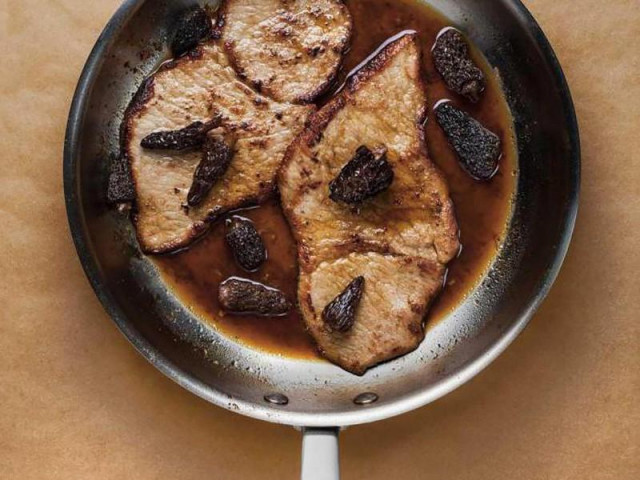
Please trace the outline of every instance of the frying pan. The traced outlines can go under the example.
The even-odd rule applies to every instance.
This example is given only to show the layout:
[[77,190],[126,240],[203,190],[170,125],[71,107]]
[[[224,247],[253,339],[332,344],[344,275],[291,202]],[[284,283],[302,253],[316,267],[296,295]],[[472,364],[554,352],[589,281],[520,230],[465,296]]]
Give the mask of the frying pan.
[[342,427],[380,420],[418,408],[448,393],[480,372],[508,346],[524,327],[549,290],[567,251],[577,212],[580,170],[579,135],[570,93],[557,60],[540,27],[518,0],[432,0],[428,1],[466,32],[499,70],[514,118],[519,154],[519,175],[512,215],[504,243],[484,278],[463,303],[428,332],[427,338],[415,352],[369,371],[363,378],[352,375],[326,362],[286,358],[251,349],[227,338],[197,319],[162,282],[151,260],[140,254],[130,220],[106,207],[107,159],[119,151],[119,126],[126,107],[140,83],[167,54],[161,48],[149,49],[150,45],[165,45],[175,15],[194,1],[162,0],[128,0],[120,7],[99,38],[82,73],[71,108],[65,142],[64,163],[65,198],[71,231],[82,265],[103,306],[133,345],[159,370],[190,391],[216,405],[254,418],[299,427],[303,430],[303,480],[339,479],[337,436]]

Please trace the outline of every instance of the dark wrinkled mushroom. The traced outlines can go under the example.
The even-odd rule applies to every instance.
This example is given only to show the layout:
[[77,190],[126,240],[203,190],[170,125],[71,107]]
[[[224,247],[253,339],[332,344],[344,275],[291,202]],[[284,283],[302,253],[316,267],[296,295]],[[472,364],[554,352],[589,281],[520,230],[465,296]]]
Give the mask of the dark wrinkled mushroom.
[[233,158],[233,150],[223,140],[216,138],[207,138],[204,143],[203,148],[202,159],[194,173],[194,178],[187,197],[187,204],[192,207],[199,205],[207,196],[213,187],[224,175],[228,169]]
[[244,269],[248,271],[256,271],[265,262],[267,255],[263,241],[259,233],[251,220],[238,216],[234,216],[226,221],[226,231],[225,240],[233,252],[236,262]]
[[132,203],[135,199],[135,189],[128,159],[125,155],[120,155],[111,159],[107,193],[107,200],[110,205],[118,205],[126,203]]
[[219,119],[215,119],[207,122],[196,121],[181,129],[177,130],[158,131],[147,135],[141,142],[141,146],[146,149],[153,150],[167,150],[180,151],[193,149],[201,147],[206,140],[208,132],[219,125]]
[[181,14],[176,23],[175,32],[171,45],[171,49],[174,55],[178,57],[186,53],[196,47],[200,41],[209,37],[212,32],[212,23],[210,17],[204,9],[198,6],[196,6],[186,10],[185,12]]
[[484,127],[476,120],[466,113],[454,107],[448,103],[441,103],[435,110],[437,122],[443,130],[450,144],[456,153],[462,167],[475,179],[485,181],[491,179],[495,174],[498,168],[498,164],[501,154],[501,142],[498,136]]
[[354,279],[340,294],[325,307],[322,313],[323,321],[330,331],[335,331],[343,333],[348,332],[353,326],[355,322],[356,314],[364,289],[365,279],[362,275]]
[[473,102],[477,102],[485,88],[485,80],[483,72],[476,65],[471,58],[468,45],[460,32],[452,28],[448,28],[439,35],[432,50],[432,55],[436,69],[442,77],[448,88],[457,93],[464,96]]
[[360,146],[354,156],[343,168],[337,177],[329,183],[330,197],[333,201],[353,205],[357,205],[370,198],[375,196],[389,188],[394,178],[394,172],[386,157],[386,153],[376,156],[367,146]]
[[253,281],[237,278],[230,278],[221,284],[219,288],[218,297],[219,303],[226,312],[238,314],[256,314],[266,316],[281,316],[287,314],[291,308],[291,304],[280,290]]

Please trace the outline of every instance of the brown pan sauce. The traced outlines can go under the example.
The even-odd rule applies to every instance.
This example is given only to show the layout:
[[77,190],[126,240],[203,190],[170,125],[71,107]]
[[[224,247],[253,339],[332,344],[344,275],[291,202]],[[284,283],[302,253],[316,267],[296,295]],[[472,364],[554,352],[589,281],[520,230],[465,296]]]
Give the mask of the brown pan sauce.
[[[430,112],[426,125],[427,141],[431,159],[440,167],[448,181],[458,220],[463,248],[458,258],[450,264],[445,288],[434,304],[427,318],[427,328],[455,308],[478,283],[498,250],[511,213],[511,203],[517,176],[517,152],[512,130],[512,119],[497,77],[480,53],[472,47],[472,55],[485,74],[487,87],[480,101],[475,105],[447,90],[433,66],[430,50],[439,32],[452,24],[447,19],[429,7],[414,1],[347,0],[355,24],[351,47],[346,57],[338,84],[343,82],[347,74],[389,38],[404,30],[417,30],[423,49],[423,64],[427,86]],[[305,330],[300,314],[294,309],[285,317],[270,318],[224,314],[217,301],[218,285],[230,276],[245,277],[280,289],[295,302],[297,281],[296,246],[276,199],[266,204],[240,213],[253,221],[263,238],[268,251],[268,260],[257,273],[247,273],[237,266],[224,240],[224,226],[221,222],[213,226],[210,233],[187,251],[154,259],[166,282],[191,311],[230,337],[245,344],[278,354],[299,358],[318,357],[313,341]],[[442,99],[449,99],[501,137],[504,146],[499,170],[491,181],[483,183],[474,180],[463,171],[431,113],[433,106]]]

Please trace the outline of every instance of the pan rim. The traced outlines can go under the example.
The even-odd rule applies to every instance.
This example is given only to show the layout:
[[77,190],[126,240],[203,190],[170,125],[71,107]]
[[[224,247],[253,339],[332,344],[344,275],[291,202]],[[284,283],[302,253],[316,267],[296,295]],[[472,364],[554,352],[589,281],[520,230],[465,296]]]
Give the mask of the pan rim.
[[[309,413],[289,411],[278,407],[260,406],[235,398],[233,412],[273,423],[312,427],[357,425],[381,420],[405,413],[437,400],[472,379],[496,359],[518,336],[546,297],[558,275],[567,253],[575,226],[579,205],[581,172],[580,136],[575,110],[568,83],[553,49],[538,23],[520,0],[504,0],[506,5],[520,18],[529,30],[552,72],[554,81],[559,89],[568,130],[571,154],[568,160],[571,174],[570,197],[561,237],[551,264],[518,320],[489,348],[455,374],[422,391],[417,391],[391,403],[376,405],[358,411],[334,413]],[[97,76],[104,53],[115,40],[119,29],[147,0],[125,0],[111,18],[98,38],[84,66],[72,100],[65,136],[63,160],[63,177],[65,201],[70,231],[83,269],[95,293],[105,310],[132,345],[158,370],[190,392],[222,408],[230,409],[228,396],[205,384],[178,367],[132,328],[126,317],[105,285],[94,257],[80,203],[77,172],[79,153],[79,140],[88,103],[89,94]]]

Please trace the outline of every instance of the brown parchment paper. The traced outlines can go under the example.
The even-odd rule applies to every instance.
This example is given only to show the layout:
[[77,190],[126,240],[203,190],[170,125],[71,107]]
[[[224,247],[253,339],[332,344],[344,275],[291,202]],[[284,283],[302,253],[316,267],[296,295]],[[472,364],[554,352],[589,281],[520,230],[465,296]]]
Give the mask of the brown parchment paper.
[[[207,404],[166,379],[136,353],[103,312],[81,270],[67,229],[62,190],[61,158],[66,117],[79,72],[99,32],[119,4],[118,0],[1,0],[0,5],[0,221],[2,236],[0,263],[0,480],[105,479],[296,479],[299,466],[299,434],[292,429],[247,419]],[[346,431],[341,441],[344,479],[576,479],[640,479],[640,86],[640,3],[636,0],[526,0],[549,37],[569,78],[581,127],[584,171],[581,207],[574,243],[556,286],[523,335],[492,366],[466,386],[434,404],[399,418]]]

